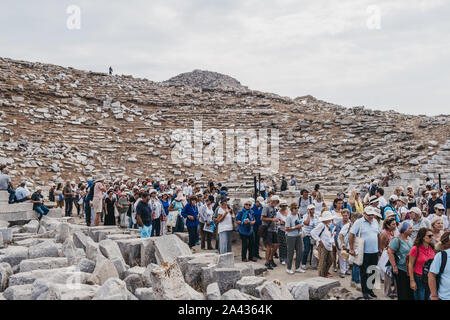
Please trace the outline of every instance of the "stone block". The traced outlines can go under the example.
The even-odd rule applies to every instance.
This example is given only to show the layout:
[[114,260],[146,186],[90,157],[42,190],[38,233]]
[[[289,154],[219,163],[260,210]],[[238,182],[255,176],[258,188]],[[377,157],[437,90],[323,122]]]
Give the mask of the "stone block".
[[245,276],[240,279],[236,284],[237,289],[244,293],[251,295],[251,296],[260,297],[260,292],[256,288],[262,285],[267,281],[266,279],[262,277],[250,276]]

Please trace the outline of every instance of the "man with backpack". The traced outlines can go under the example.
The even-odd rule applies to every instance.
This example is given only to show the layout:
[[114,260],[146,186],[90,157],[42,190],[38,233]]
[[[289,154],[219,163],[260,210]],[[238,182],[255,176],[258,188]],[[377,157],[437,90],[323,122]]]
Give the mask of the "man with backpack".
[[389,203],[385,206],[380,208],[382,215],[383,221],[386,217],[386,213],[389,209],[390,210],[394,213],[396,218],[396,222],[399,223],[401,218],[398,213],[396,208],[397,206],[398,197],[396,195],[392,195],[389,199]]
[[301,190],[301,196],[298,203],[299,205],[299,214],[302,216],[306,214],[308,210],[309,209],[307,209],[310,204],[313,204],[311,196],[309,196],[309,192],[305,189],[302,189],[304,190]]
[[435,257],[430,267],[428,275],[428,281],[429,287],[431,294],[431,300],[450,300],[450,263],[449,265],[448,260],[450,253],[450,231],[446,231],[441,237],[441,245],[443,250],[435,255]]

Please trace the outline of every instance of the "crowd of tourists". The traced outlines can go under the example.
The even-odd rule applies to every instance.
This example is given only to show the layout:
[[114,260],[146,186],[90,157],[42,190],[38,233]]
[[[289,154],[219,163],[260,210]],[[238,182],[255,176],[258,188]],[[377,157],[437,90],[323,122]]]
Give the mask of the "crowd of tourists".
[[[342,278],[351,277],[351,285],[362,292],[364,299],[377,298],[373,289],[378,276],[384,285],[384,295],[392,299],[407,300],[450,300],[450,264],[446,261],[450,252],[449,225],[450,186],[437,190],[431,181],[427,181],[423,189],[414,191],[410,185],[405,190],[399,186],[386,200],[383,188],[374,179],[348,196],[340,192],[328,208],[318,184],[311,192],[303,188],[299,200],[289,202],[281,198],[276,188],[266,187],[262,179],[253,197],[244,200],[240,209],[230,203],[227,187],[210,181],[207,186],[200,187],[191,179],[185,179],[179,186],[174,179],[164,183],[149,179],[122,179],[106,182],[104,177],[100,175],[83,184],[70,181],[56,185],[52,183],[47,199],[64,209],[65,216],[72,216],[74,206],[77,216],[86,220],[87,226],[114,225],[139,230],[142,238],[159,236],[187,230],[189,238],[188,243],[194,253],[199,244],[201,250],[214,250],[220,254],[232,252],[233,231],[237,231],[241,245],[241,257],[243,262],[263,260],[268,270],[276,268],[275,258],[286,268],[287,274],[304,273],[309,269],[317,270],[319,276],[328,278],[333,276],[331,269]],[[24,181],[15,190],[4,167],[0,177],[0,190],[10,191],[10,203],[30,201],[40,218],[49,212],[43,201],[42,187],[37,187],[32,194]],[[295,188],[296,182],[292,176],[289,184],[283,176],[281,189],[286,190],[288,185]]]

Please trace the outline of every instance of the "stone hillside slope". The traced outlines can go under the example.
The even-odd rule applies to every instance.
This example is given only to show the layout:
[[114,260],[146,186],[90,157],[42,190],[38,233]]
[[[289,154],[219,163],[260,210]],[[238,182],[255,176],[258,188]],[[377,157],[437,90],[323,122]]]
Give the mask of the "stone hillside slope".
[[[166,180],[170,178],[195,177],[201,182],[211,178],[224,182],[250,185],[253,176],[259,172],[261,165],[217,164],[213,165],[173,164],[171,160],[171,150],[176,144],[171,138],[173,130],[180,128],[193,129],[195,120],[202,120],[203,131],[212,128],[222,130],[225,137],[225,129],[262,129],[279,129],[279,172],[263,171],[263,175],[278,179],[282,176],[294,174],[301,183],[320,183],[325,190],[341,189],[353,184],[358,184],[373,176],[381,177],[382,170],[390,164],[396,174],[407,174],[421,178],[441,172],[447,180],[450,175],[448,150],[450,133],[450,115],[431,117],[406,115],[391,111],[387,112],[370,110],[361,107],[347,108],[306,96],[294,99],[248,89],[244,87],[234,88],[200,87],[180,84],[154,82],[129,76],[110,76],[104,73],[90,72],[46,64],[0,58],[0,163],[7,163],[15,183],[26,176],[34,184],[71,178],[78,180],[100,173],[110,177],[128,176],[132,178],[147,176]],[[204,138],[205,147],[211,142]]]

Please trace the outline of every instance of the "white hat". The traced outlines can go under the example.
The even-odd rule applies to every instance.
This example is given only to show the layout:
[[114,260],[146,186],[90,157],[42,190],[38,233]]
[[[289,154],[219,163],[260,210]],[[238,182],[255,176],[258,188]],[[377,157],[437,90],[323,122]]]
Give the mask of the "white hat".
[[280,198],[276,195],[275,195],[271,197],[270,200],[271,201],[276,201],[280,202]]
[[445,210],[444,206],[440,203],[439,203],[434,206],[435,211],[437,209],[441,210]]
[[283,199],[283,200],[280,201],[279,205],[282,206],[288,206],[288,205],[287,201]]
[[260,204],[264,203],[264,198],[261,196],[257,197],[257,200],[255,201],[262,203]]
[[246,205],[244,204],[248,204],[252,205],[254,201],[252,198],[248,198],[248,200],[247,198],[243,204]]
[[369,204],[372,204],[376,202],[379,202],[379,198],[376,196],[374,195],[370,197],[369,200]]
[[38,191],[42,191],[42,187],[41,186],[37,186],[35,189],[36,193]]
[[310,204],[309,206],[308,204],[307,210],[314,209],[315,209],[315,205],[314,204]]
[[396,214],[391,210],[387,210],[385,213],[385,217],[387,218],[391,216],[395,216]]
[[155,189],[151,189],[149,192],[149,194],[156,193],[157,193],[157,190]]
[[102,175],[100,175],[96,177],[95,182],[97,182],[105,180],[104,176]]
[[369,207],[364,208],[364,213],[368,215],[375,215],[376,213],[375,208],[371,206],[367,206]]
[[420,208],[416,207],[412,207],[409,211],[419,215],[422,215],[422,210],[421,212]]
[[322,214],[322,215],[319,219],[320,222],[329,221],[334,219],[334,217],[330,211],[324,211]]
[[398,196],[394,194],[395,195],[390,195],[392,196],[388,199],[392,202],[394,202],[398,200]]

